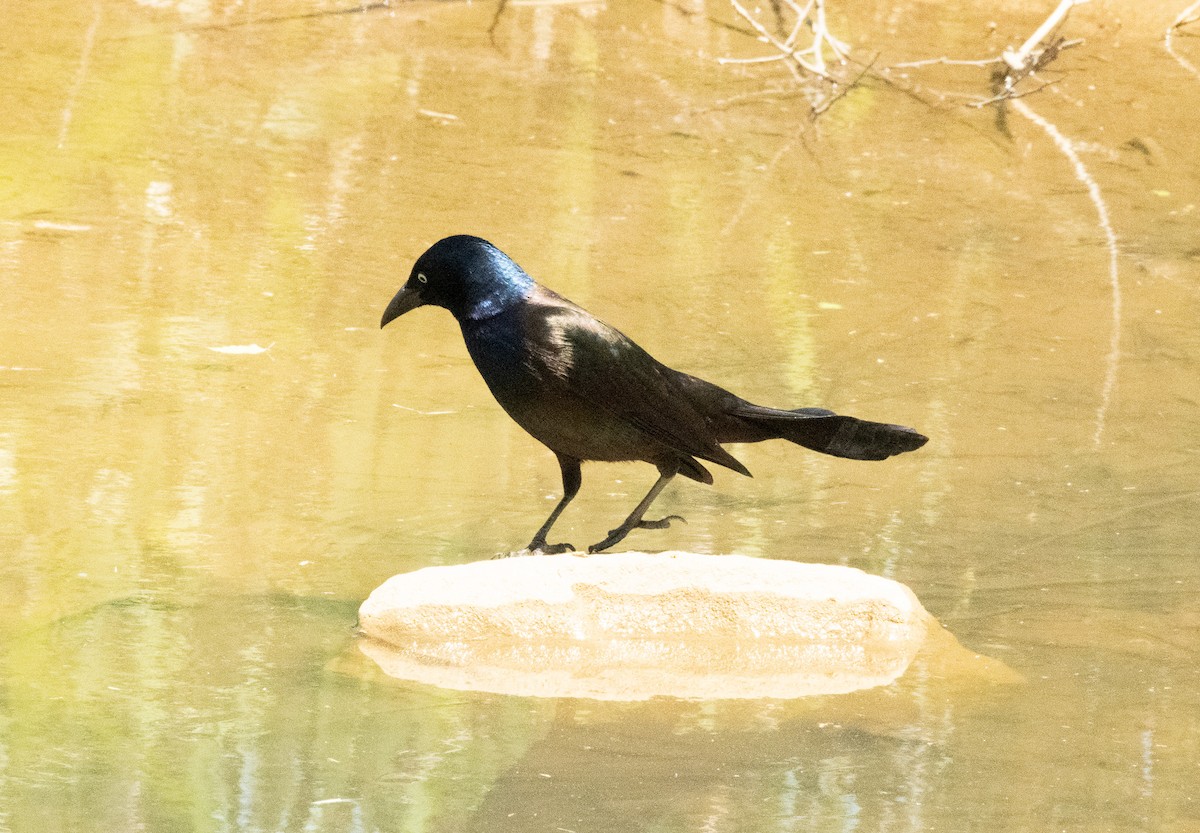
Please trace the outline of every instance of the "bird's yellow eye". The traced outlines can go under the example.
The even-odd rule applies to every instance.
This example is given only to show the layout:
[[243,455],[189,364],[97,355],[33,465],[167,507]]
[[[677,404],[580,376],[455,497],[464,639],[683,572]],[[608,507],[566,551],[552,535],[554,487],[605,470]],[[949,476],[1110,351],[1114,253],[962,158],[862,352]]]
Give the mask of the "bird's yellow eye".
[[418,273],[416,277],[420,283],[424,284],[428,282],[427,277],[422,273]]

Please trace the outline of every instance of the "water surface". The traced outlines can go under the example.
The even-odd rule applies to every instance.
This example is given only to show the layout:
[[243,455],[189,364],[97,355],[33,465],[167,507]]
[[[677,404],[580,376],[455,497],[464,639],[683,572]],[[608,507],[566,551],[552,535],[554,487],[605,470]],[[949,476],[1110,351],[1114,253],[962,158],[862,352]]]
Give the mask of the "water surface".
[[[856,87],[814,123],[778,65],[720,65],[718,57],[764,55],[724,3],[510,4],[492,32],[494,5],[424,1],[337,15],[335,3],[95,2],[13,4],[0,37],[0,283],[0,830],[788,831],[793,830],[1188,830],[1200,828],[1200,623],[1195,522],[1200,504],[1200,210],[1200,81],[1163,48],[1162,33],[1185,4],[1107,2],[1077,8],[1063,34],[1085,40],[1055,63],[1054,85],[998,118],[946,94],[988,96],[985,68],[933,66]],[[416,256],[439,236],[466,231],[492,239],[544,282],[629,333],[659,358],[769,405],[817,405],[915,426],[933,438],[923,451],[878,465],[828,459],[780,443],[734,449],[756,477],[718,471],[714,487],[673,483],[660,502],[689,525],[631,536],[629,545],[847,564],[903,581],[966,646],[1006,662],[1026,683],[947,690],[937,679],[902,679],[894,698],[708,703],[666,699],[621,705],[450,692],[386,680],[353,650],[356,605],[388,575],[425,565],[461,563],[524,545],[558,497],[557,464],[489,398],[447,314],[422,309],[379,333],[379,315]],[[1048,11],[1019,3],[838,3],[830,24],[876,67],[944,55],[976,59],[1022,41]],[[592,465],[559,531],[580,545],[600,539],[654,480],[647,465]],[[1072,143],[1095,186],[1119,248],[1113,262],[1093,196],[1044,124]],[[1200,51],[1183,29],[1173,47],[1195,65]]]

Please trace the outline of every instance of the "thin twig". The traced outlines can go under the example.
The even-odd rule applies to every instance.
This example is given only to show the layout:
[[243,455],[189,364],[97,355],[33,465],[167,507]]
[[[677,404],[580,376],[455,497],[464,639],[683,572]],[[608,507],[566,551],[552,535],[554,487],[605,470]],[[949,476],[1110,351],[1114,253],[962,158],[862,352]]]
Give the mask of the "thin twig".
[[1200,80],[1200,72],[1195,65],[1177,53],[1174,48],[1173,39],[1175,30],[1195,22],[1200,19],[1196,14],[1200,8],[1200,0],[1198,0],[1182,10],[1165,32],[1164,37],[1164,45],[1166,50],[1176,62],[1180,64],[1184,69]]
[[1089,2],[1089,0],[1061,0],[1059,5],[1016,52],[1007,50],[1002,56],[1007,64],[1017,73],[1027,69],[1031,64],[1030,56],[1034,49],[1048,37],[1052,31],[1056,29],[1073,7]]
[[791,0],[786,0],[787,5],[791,8],[796,16],[796,22],[791,33],[785,43],[790,48],[794,47],[796,40],[803,29],[806,21],[811,11],[814,0],[810,0],[805,7],[801,8]]
[[1007,90],[991,97],[983,100],[968,102],[967,106],[975,108],[981,108],[1002,101],[1015,100],[1038,93],[1047,88],[1059,82],[1056,80],[1049,81],[1044,81],[1039,87],[1023,92],[1016,92]]
[[[841,62],[845,62],[845,57],[840,50],[847,50],[846,45],[831,35],[824,21],[824,6],[822,0],[814,0],[800,12],[816,7],[818,17],[817,23],[812,23],[810,18],[800,18],[797,23],[797,29],[783,41],[776,37],[744,6],[737,0],[730,0],[733,10],[758,33],[758,40],[768,43],[790,60],[787,65],[796,74],[796,64],[805,71],[825,79],[832,84],[839,83],[837,79],[830,75],[826,70],[822,53],[822,43],[829,43],[830,50],[837,56]],[[808,22],[814,32],[812,39],[812,46],[804,49],[798,49],[793,45],[801,24]],[[812,61],[805,60],[803,55],[812,55]],[[798,8],[793,4],[788,4],[793,8]]]
[[499,0],[497,7],[492,20],[488,28],[487,33],[493,46],[495,46],[495,33],[502,17],[507,7],[509,0]]
[[770,55],[746,58],[717,57],[716,62],[721,65],[742,65],[766,63],[787,59],[789,55],[785,53],[779,53]]
[[746,36],[753,36],[753,32],[738,25],[706,13],[669,0],[653,0],[662,6],[671,9],[685,17],[701,17],[711,25],[731,31]]
[[272,24],[312,19],[323,17],[364,13],[391,7],[391,0],[380,0],[376,2],[368,2],[353,6],[293,14],[264,17],[221,23],[207,24],[191,28],[189,31],[221,31],[244,27]]
[[814,0],[817,14],[817,20],[814,26],[814,44],[827,43],[837,59],[843,64],[846,60],[846,55],[849,51],[849,46],[832,35],[828,28],[826,21],[825,9],[823,0]]
[[867,73],[872,71],[875,63],[879,57],[879,53],[877,53],[870,61],[849,84],[844,84],[835,95],[826,99],[821,105],[814,107],[812,114],[814,118],[825,112],[835,103],[843,97],[848,94],[850,90],[857,86],[860,81]]
[[774,101],[795,98],[803,94],[794,85],[786,87],[771,87],[755,90],[751,92],[734,95],[716,102],[711,107],[697,108],[694,112],[701,113],[725,111],[734,107],[752,104],[766,99]]
[[978,66],[986,66],[1000,62],[1002,58],[995,56],[990,58],[973,60],[969,59],[952,59],[943,55],[942,57],[915,61],[892,64],[888,69],[903,68],[915,68],[933,65]]
[[969,102],[968,106],[978,108],[1029,95],[1045,89],[1054,82],[1045,82],[1032,91],[1018,92],[1018,84],[1027,77],[1036,77],[1036,72],[1056,60],[1063,50],[1079,45],[1082,41],[1053,36],[1072,8],[1091,0],[1062,0],[1059,4],[1018,49],[1005,49],[999,56],[981,59],[952,59],[946,56],[894,64],[886,70],[901,68],[916,68],[935,65],[970,66],[983,67],[997,65],[1004,67],[993,70],[993,95],[988,98]]
[[1182,27],[1200,21],[1200,13],[1197,12],[1200,10],[1200,2],[1195,2],[1178,15],[1171,27],[1173,29]]
[[[964,98],[969,97],[964,94],[935,90],[928,90],[917,84],[899,80],[891,76],[888,67],[874,70],[869,73],[872,79],[877,80],[919,104],[939,113],[946,114],[957,121],[964,128],[976,133],[983,139],[990,142],[1003,151],[1007,152],[1009,146],[1001,141],[993,131],[985,131],[976,124],[975,120],[957,116],[956,109],[940,106],[949,98]],[[931,100],[928,96],[934,96],[938,100]],[[974,100],[978,96],[969,96]],[[853,56],[849,61],[854,62]]]

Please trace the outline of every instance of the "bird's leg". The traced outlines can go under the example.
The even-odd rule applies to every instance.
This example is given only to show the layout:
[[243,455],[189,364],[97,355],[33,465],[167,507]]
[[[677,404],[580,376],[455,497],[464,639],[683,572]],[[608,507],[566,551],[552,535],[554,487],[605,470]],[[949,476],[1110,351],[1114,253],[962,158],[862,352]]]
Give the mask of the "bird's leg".
[[578,492],[581,486],[581,469],[580,460],[558,455],[563,485],[563,496],[541,528],[539,529],[526,549],[530,553],[556,554],[575,551],[574,545],[567,543],[547,544],[546,537],[552,526],[566,507]]
[[660,529],[669,527],[671,520],[684,520],[681,516],[673,515],[658,520],[648,521],[642,520],[643,516],[653,502],[677,472],[677,468],[660,468],[660,476],[648,493],[620,526],[610,532],[604,540],[587,548],[589,553],[596,553],[609,548],[620,542],[634,529]]

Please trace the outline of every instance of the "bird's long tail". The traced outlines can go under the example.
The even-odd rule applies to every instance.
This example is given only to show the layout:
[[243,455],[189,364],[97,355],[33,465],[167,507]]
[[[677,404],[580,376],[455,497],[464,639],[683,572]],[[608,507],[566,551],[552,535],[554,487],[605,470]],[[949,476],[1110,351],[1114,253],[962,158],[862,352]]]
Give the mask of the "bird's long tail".
[[819,452],[839,457],[862,460],[880,460],[919,448],[927,442],[927,437],[908,427],[867,421],[817,408],[804,408],[793,410],[780,410],[746,403],[734,409],[732,414],[765,434],[762,438],[774,437],[785,439]]

